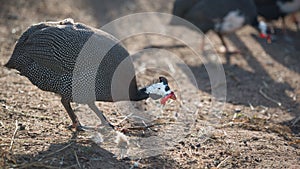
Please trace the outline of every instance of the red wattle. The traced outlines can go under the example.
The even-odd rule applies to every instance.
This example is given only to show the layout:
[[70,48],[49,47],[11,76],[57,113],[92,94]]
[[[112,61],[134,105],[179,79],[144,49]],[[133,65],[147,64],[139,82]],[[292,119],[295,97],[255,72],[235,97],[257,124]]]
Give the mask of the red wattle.
[[267,38],[266,34],[260,33],[260,37],[263,38]]
[[175,92],[171,92],[171,93],[161,99],[161,101],[160,101],[162,105],[165,105],[168,99],[171,99],[176,100],[176,97],[174,93]]

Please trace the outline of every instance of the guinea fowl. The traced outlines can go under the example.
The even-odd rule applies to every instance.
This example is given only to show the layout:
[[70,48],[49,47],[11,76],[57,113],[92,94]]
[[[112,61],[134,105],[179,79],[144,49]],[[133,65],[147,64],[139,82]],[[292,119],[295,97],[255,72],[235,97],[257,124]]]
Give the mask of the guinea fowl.
[[266,19],[267,21],[276,20],[280,18],[282,19],[282,26],[284,33],[286,30],[286,26],[285,19],[284,19],[286,15],[291,14],[292,14],[292,18],[294,22],[296,25],[298,32],[299,30],[299,24],[294,13],[300,10],[300,0],[254,0],[255,3],[257,7],[258,14]]
[[21,75],[25,76],[35,85],[42,90],[56,93],[61,96],[61,101],[72,121],[73,125],[76,129],[83,129],[70,105],[71,102],[83,103],[88,105],[97,115],[100,119],[102,125],[109,125],[113,127],[106,119],[100,110],[95,106],[95,101],[115,102],[124,100],[137,101],[149,98],[157,99],[162,98],[161,104],[165,104],[168,99],[176,99],[175,93],[171,91],[166,78],[160,76],[158,82],[138,90],[136,80],[134,67],[130,56],[126,49],[120,44],[118,40],[111,35],[105,32],[85,25],[81,23],[74,23],[72,19],[64,19],[66,20],[55,22],[43,22],[29,27],[21,36],[15,46],[12,56],[5,66],[9,68],[13,68],[19,71]]
[[[255,5],[252,0],[176,0],[174,4],[173,10],[173,14],[186,20],[190,22],[200,29],[204,33],[209,32],[207,31],[212,30],[216,32],[221,40],[226,52],[231,53],[228,48],[224,40],[223,35],[228,33],[233,32],[245,25],[250,24],[256,28],[260,32],[260,36],[270,39],[270,37],[267,33],[267,29],[266,24],[262,22],[258,22],[257,18],[257,14]],[[178,22],[173,19],[170,23],[175,25],[177,24],[181,25],[182,24],[179,20]]]

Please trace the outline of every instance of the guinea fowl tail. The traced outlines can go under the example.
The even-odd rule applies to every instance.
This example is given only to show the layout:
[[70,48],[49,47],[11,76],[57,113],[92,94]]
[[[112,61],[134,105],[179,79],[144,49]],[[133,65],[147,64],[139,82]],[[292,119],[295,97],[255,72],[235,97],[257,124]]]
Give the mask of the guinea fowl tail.
[[13,64],[10,62],[10,59],[4,66],[8,68],[14,68]]
[[7,63],[4,66],[8,68],[12,68],[16,69],[18,67],[18,63],[23,63],[19,61],[23,56],[24,58],[23,54],[25,49],[24,45],[25,46],[27,40],[33,33],[46,27],[48,26],[42,23],[41,23],[32,26],[24,32],[20,38],[18,40],[15,45],[15,48],[11,57]]

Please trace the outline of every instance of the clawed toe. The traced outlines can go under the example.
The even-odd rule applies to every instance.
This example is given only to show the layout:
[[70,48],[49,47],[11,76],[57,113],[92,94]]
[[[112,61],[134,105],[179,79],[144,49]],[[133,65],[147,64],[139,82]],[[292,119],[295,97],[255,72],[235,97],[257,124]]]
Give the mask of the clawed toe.
[[114,130],[116,129],[116,126],[108,122],[106,122],[97,127],[102,127],[100,126],[104,127],[111,128]]
[[68,129],[71,130],[75,128],[77,132],[78,131],[85,131],[85,129],[83,127],[80,123],[73,123],[72,125],[68,126]]
[[113,129],[115,129],[115,126],[108,122],[108,124],[107,125]]
[[76,127],[76,131],[84,131],[86,130],[82,127],[84,126],[79,125],[81,126],[78,126]]
[[71,124],[73,125],[68,126],[69,131],[70,130],[73,130],[75,127],[76,131],[83,131],[92,130],[96,130],[102,126],[102,127],[107,128],[112,128],[114,130],[116,129],[115,125],[112,124],[108,122],[104,122],[106,123],[99,125],[101,126],[94,126],[95,127],[89,126],[83,126],[78,122],[76,123]]

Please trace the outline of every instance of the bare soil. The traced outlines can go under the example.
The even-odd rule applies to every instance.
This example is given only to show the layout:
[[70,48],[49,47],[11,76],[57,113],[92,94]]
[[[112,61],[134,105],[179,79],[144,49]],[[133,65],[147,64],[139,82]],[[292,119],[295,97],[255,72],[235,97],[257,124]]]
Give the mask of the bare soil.
[[[188,47],[175,47],[165,50],[178,56],[190,69],[195,76],[196,83],[186,77],[186,72],[179,63],[171,73],[152,69],[138,73],[138,84],[143,85],[150,83],[153,78],[159,75],[167,76],[170,80],[170,84],[178,96],[179,101],[170,103],[164,107],[159,107],[157,101],[148,100],[133,104],[134,110],[124,108],[128,103],[115,104],[111,103],[96,103],[112,123],[119,123],[120,128],[133,128],[125,133],[127,138],[121,134],[111,131],[74,132],[67,128],[71,122],[60,102],[60,97],[53,93],[42,91],[30,83],[28,79],[19,75],[17,71],[8,69],[3,66],[8,60],[12,53],[15,43],[24,30],[32,24],[50,20],[54,21],[69,18],[99,28],[107,23],[123,16],[140,12],[159,12],[170,13],[172,8],[172,1],[146,0],[104,0],[100,1],[94,0],[37,1],[31,0],[0,0],[0,146],[0,168],[163,168],[300,168],[300,122],[294,123],[300,113],[300,34],[287,18],[288,26],[287,35],[282,34],[280,21],[274,22],[277,32],[276,41],[270,44],[258,38],[255,30],[248,26],[226,37],[231,47],[241,50],[240,54],[231,55],[227,61],[225,56],[220,55],[226,76],[227,98],[223,108],[218,114],[222,118],[217,118],[211,104],[218,101],[214,100],[208,74],[202,61],[195,60],[195,53]],[[133,57],[136,68],[143,68],[143,63],[158,64],[164,56],[147,53],[141,55],[136,52],[150,45],[167,45],[181,44],[172,38],[149,34],[133,36],[123,40],[124,44],[132,54],[137,53]],[[73,104],[76,113],[84,124],[97,125],[98,121],[95,115],[84,105]],[[133,112],[150,120],[145,122],[153,126],[143,131],[136,126],[143,125],[142,120],[124,119]],[[207,36],[217,48],[221,44],[217,36],[210,31]],[[194,36],[195,32],[190,35],[184,27],[175,29],[188,36]],[[133,27],[141,23],[128,23],[127,27]],[[105,133],[112,133],[111,137],[106,140]],[[144,27],[155,26],[149,21]],[[197,90],[193,90],[197,84]],[[125,153],[120,152],[125,149]]]

